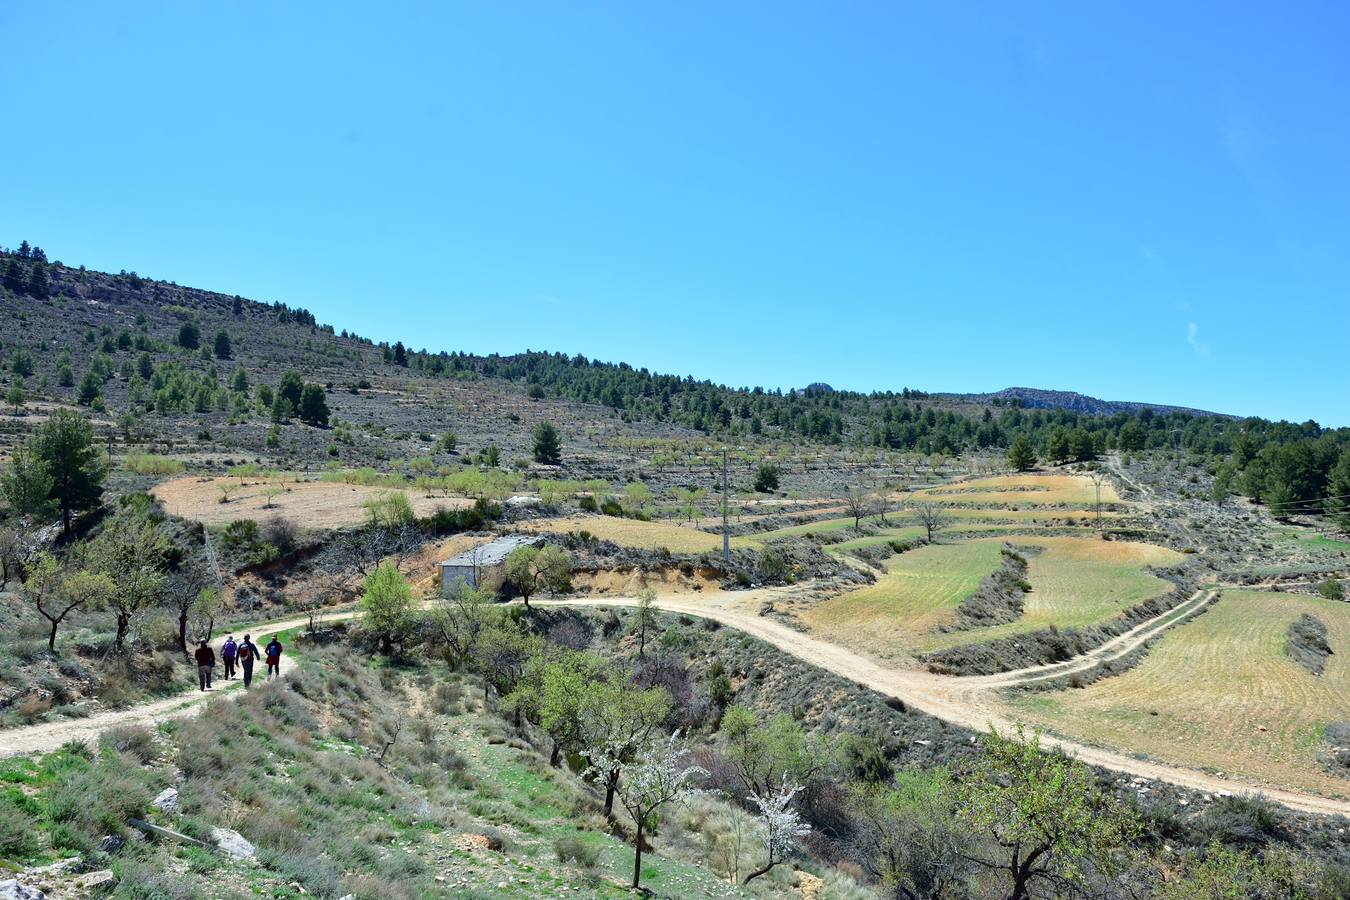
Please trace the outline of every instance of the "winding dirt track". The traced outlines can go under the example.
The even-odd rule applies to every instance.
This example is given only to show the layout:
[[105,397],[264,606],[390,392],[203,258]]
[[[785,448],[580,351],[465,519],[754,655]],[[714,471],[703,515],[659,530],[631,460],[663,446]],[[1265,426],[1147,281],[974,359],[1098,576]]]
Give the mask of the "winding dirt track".
[[[854,652],[800,632],[751,610],[772,591],[768,589],[705,599],[661,598],[654,604],[662,610],[711,619],[758,638],[814,666],[820,667],[934,716],[975,731],[1010,730],[1014,724],[996,712],[991,692],[997,681],[941,676],[920,670],[887,668]],[[1138,777],[1163,781],[1199,791],[1218,793],[1262,792],[1266,797],[1295,809],[1317,814],[1350,816],[1350,802],[1277,787],[1221,778],[1183,767],[1141,760],[1122,753],[1045,735],[1042,744],[1057,747],[1086,763]],[[534,601],[539,605],[592,606],[633,606],[638,602],[632,598],[598,598],[582,600]],[[1113,647],[1127,654],[1131,639],[1136,647],[1154,634],[1140,631],[1151,623],[1143,623]],[[994,680],[1026,674],[1028,670],[989,677]]]
[[[101,733],[116,726],[131,725],[153,726],[168,719],[195,715],[201,712],[207,700],[222,696],[233,699],[243,694],[241,676],[232,681],[216,678],[216,689],[206,692],[193,691],[123,709],[109,709],[84,718],[65,718],[33,725],[0,730],[0,758],[26,754],[50,752],[73,740],[95,742]],[[310,619],[306,616],[272,622],[247,629],[236,629],[233,634],[267,635],[307,624]],[[283,676],[293,670],[296,662],[288,651],[282,655],[280,671]],[[255,682],[265,681],[266,667],[260,662],[255,668]],[[321,622],[353,617],[352,611],[322,617]]]
[[[1126,654],[1213,600],[1217,593],[1213,588],[1203,589],[1176,608],[1145,622],[1089,653],[1064,663],[1034,667],[992,676],[960,678],[936,675],[919,669],[890,669],[850,650],[797,631],[756,611],[761,601],[773,599],[782,590],[771,588],[693,598],[662,596],[655,605],[662,610],[710,619],[758,638],[793,656],[885,695],[897,698],[928,714],[976,731],[1012,729],[1013,724],[998,712],[993,691],[1017,682],[1059,677]],[[0,757],[53,751],[69,740],[94,741],[104,730],[121,725],[153,726],[165,720],[200,713],[208,699],[218,696],[233,698],[243,694],[238,680],[210,694],[194,692],[121,710],[111,710],[81,719],[68,719],[0,731]],[[1256,791],[1293,809],[1319,814],[1350,816],[1350,802],[1277,787],[1221,778],[1183,767],[1146,761],[1118,752],[1045,735],[1042,744],[1057,747],[1089,764],[1135,776],[1158,780],[1209,793]],[[537,605],[620,607],[638,605],[633,596],[550,601],[536,600]],[[253,635],[265,635],[307,624],[307,616],[265,623],[248,629]],[[359,611],[330,612],[319,620],[326,623],[354,618]],[[292,655],[284,655],[281,668],[283,676],[297,665]]]

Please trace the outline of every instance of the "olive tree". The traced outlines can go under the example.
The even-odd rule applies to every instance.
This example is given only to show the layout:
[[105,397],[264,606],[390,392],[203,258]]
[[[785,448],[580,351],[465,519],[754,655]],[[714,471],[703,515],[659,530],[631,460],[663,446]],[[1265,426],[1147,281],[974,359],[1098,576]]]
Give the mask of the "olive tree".
[[82,570],[65,571],[54,557],[44,553],[38,557],[24,584],[24,596],[49,623],[48,650],[54,651],[59,627],[69,614],[79,608],[97,606],[108,601],[116,590],[111,578],[105,573]]
[[567,553],[555,545],[550,544],[541,548],[529,546],[517,548],[508,555],[505,561],[505,576],[521,595],[527,608],[531,596],[541,588],[555,594],[569,589],[572,570],[572,560]]
[[958,795],[959,819],[988,839],[988,847],[972,850],[969,857],[975,865],[1007,876],[1009,900],[1025,900],[1034,895],[1075,893],[1092,874],[1108,874],[1117,866],[1117,856],[1133,843],[1141,830],[1137,819],[1099,789],[1089,768],[1057,752],[1042,752],[1038,734],[1027,739],[1019,725],[1014,735],[1006,737],[995,731],[985,737],[981,756],[972,774],[962,783]]
[[394,640],[402,641],[411,623],[413,602],[411,588],[397,568],[392,563],[381,563],[364,581],[361,604],[364,612],[366,625],[378,638],[381,652],[388,655],[391,651]]

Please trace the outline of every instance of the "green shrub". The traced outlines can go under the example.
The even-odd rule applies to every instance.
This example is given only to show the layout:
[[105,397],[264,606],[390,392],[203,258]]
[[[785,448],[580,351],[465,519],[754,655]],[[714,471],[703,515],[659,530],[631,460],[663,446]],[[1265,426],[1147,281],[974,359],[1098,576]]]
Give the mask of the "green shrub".
[[131,755],[143,763],[148,763],[157,758],[158,753],[152,732],[144,727],[136,725],[123,725],[114,727],[100,735],[99,742],[101,748]]
[[36,854],[40,849],[38,839],[38,818],[30,808],[32,801],[17,792],[13,794],[0,794],[0,860],[24,860]]
[[185,465],[182,461],[165,456],[147,453],[133,453],[128,455],[124,461],[123,465],[126,470],[135,474],[159,476],[177,474],[184,471]]
[[582,839],[579,835],[568,835],[558,837],[554,843],[555,854],[560,863],[574,862],[583,868],[590,869],[598,865],[600,854],[599,847]]

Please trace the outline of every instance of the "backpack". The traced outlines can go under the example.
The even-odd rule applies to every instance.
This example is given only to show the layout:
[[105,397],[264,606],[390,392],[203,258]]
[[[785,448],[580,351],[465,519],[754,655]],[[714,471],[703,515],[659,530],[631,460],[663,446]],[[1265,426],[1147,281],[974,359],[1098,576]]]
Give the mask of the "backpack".
[[222,655],[226,657],[235,657],[238,651],[238,645],[232,641],[227,641],[222,648]]

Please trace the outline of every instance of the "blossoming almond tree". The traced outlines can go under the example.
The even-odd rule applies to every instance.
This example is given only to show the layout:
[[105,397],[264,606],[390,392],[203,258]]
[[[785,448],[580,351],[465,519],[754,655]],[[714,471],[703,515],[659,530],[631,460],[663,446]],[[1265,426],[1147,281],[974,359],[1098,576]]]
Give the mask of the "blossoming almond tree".
[[759,818],[766,828],[765,842],[767,851],[767,859],[764,865],[748,874],[742,884],[747,885],[753,880],[767,873],[779,863],[785,861],[798,844],[800,839],[811,831],[811,826],[802,820],[800,814],[792,805],[795,795],[802,790],[802,786],[789,781],[785,772],[781,784],[776,792],[763,796],[753,791],[749,798],[759,809]]
[[624,764],[625,747],[607,744],[591,751],[591,772],[598,776],[607,776],[624,765],[624,775],[617,785],[617,797],[635,822],[634,844],[635,852],[632,887],[640,888],[642,850],[644,833],[655,812],[666,804],[687,799],[698,793],[690,780],[709,773],[700,766],[682,764],[690,750],[679,745],[677,730],[666,741],[649,740],[640,747],[633,762]]

